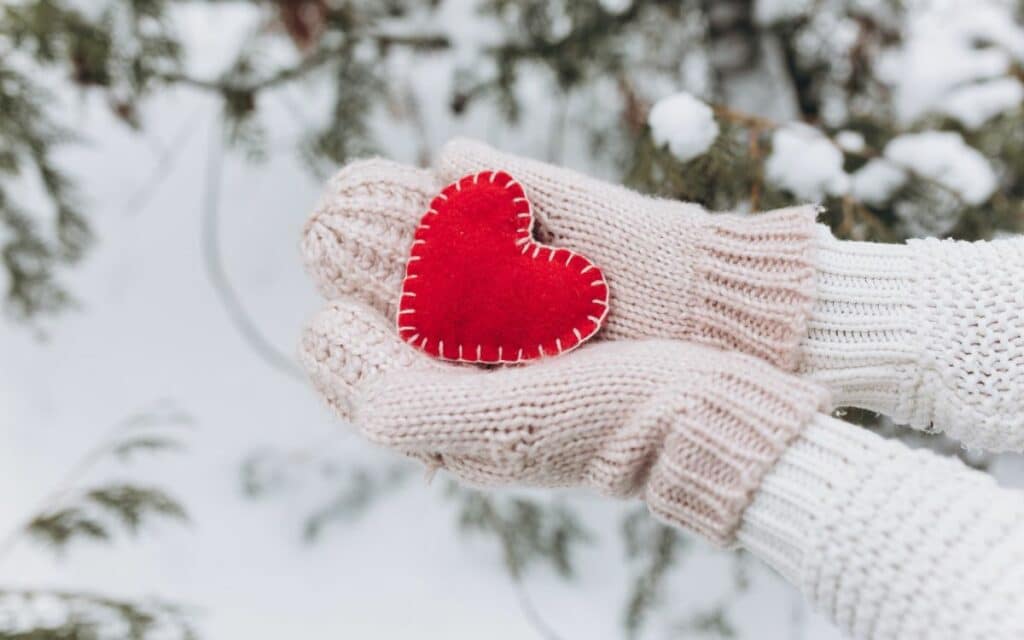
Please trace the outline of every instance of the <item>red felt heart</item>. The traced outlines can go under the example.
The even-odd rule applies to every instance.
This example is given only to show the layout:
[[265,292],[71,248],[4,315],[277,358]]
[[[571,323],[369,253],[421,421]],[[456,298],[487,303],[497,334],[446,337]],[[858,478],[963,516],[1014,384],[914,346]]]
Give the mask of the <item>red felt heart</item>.
[[398,315],[398,331],[403,340],[428,354],[445,360],[486,363],[516,363],[561,354],[579,345],[597,332],[607,314],[609,290],[601,270],[585,257],[566,249],[549,247],[535,242],[532,235],[533,217],[531,205],[520,183],[503,171],[488,171],[466,176],[441,190],[417,228],[407,265]]

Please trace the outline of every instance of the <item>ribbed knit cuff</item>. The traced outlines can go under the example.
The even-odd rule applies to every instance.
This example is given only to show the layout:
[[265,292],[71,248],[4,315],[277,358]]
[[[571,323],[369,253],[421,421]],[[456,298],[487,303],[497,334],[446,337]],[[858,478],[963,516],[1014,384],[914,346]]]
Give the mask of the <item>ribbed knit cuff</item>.
[[904,424],[911,419],[913,397],[918,375],[919,329],[915,320],[914,263],[912,251],[906,246],[836,240],[826,227],[820,226],[816,243],[816,291],[806,335],[800,345],[800,372],[831,389],[836,406],[853,406],[886,414]]
[[798,361],[798,344],[805,334],[815,291],[814,245],[818,207],[809,205],[747,216],[720,214],[708,216],[698,234],[694,267],[696,276],[690,291],[696,335],[718,346],[755,355],[785,370],[794,370]]
[[760,558],[793,584],[800,585],[804,556],[813,542],[811,538],[818,520],[835,495],[841,495],[861,481],[859,477],[873,467],[873,462],[893,445],[866,430],[840,421],[820,413],[794,441],[763,480],[756,495],[744,513],[737,537],[741,546]]
[[644,497],[652,513],[671,523],[693,531],[720,547],[732,544],[743,513],[760,487],[762,480],[790,444],[828,402],[824,389],[801,378],[784,375],[763,362],[749,358],[723,358],[701,374],[704,379],[684,392],[685,404],[672,420],[659,457],[648,477]]

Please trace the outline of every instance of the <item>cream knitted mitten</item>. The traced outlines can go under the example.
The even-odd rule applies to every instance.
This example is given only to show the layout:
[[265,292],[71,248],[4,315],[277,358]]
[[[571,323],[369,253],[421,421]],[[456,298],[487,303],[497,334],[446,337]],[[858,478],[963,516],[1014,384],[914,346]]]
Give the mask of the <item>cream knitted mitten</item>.
[[585,486],[614,497],[640,496],[656,516],[722,545],[731,544],[743,512],[766,473],[796,435],[826,402],[823,389],[754,358],[682,342],[661,340],[602,342],[531,366],[489,370],[437,363],[400,341],[390,321],[358,302],[335,301],[316,317],[302,338],[301,357],[317,388],[337,410],[373,441],[445,469],[476,485]]
[[753,216],[711,215],[696,205],[650,198],[565,169],[503,153],[477,143],[457,140],[443,147],[434,173],[378,159],[349,164],[333,179],[307,226],[302,247],[308,268],[326,298],[353,295],[391,317],[395,310],[412,234],[432,197],[446,184],[468,174],[488,169],[505,169],[523,184],[533,205],[538,241],[582,253],[602,268],[611,290],[610,312],[601,334],[605,339],[672,338],[707,344],[755,355],[790,371],[797,365],[797,345],[804,335],[814,289],[813,249],[816,209],[810,205]]
[[994,450],[1024,450],[1024,287],[1019,280],[1024,272],[1024,240],[1016,239],[974,243],[933,240],[912,240],[902,246],[837,241],[823,228],[819,238],[817,292],[807,335],[801,345],[800,372],[832,389],[836,404],[860,407],[889,415],[898,423],[944,432],[968,446]]
[[[337,175],[305,232],[307,265],[330,303],[303,334],[300,358],[330,405],[376,442],[480,485],[585,486],[616,497],[638,496],[664,521],[697,532],[718,545],[739,543],[789,577],[820,610],[857,639],[884,640],[911,638],[1006,639],[1024,637],[1024,562],[1024,502],[983,475],[818,413],[826,398],[817,380],[836,390],[840,402],[880,410],[918,426],[939,425],[968,442],[997,447],[1020,441],[998,425],[1019,425],[1021,397],[1019,313],[1023,303],[1011,275],[1024,272],[1020,245],[922,242],[900,247],[836,242],[826,230],[814,241],[810,210],[793,210],[743,219],[708,215],[693,207],[648,199],[565,171],[501,154],[471,143],[453,143],[443,153],[437,174],[382,161],[354,163]],[[412,231],[426,203],[445,182],[493,163],[517,173],[534,201],[540,239],[585,253],[600,263],[613,287],[613,313],[599,339],[573,353],[524,367],[487,370],[431,360],[398,339],[393,318]],[[783,366],[801,366],[802,378],[785,373],[754,357],[668,338],[681,338],[755,353]],[[806,279],[811,256],[819,265],[816,281]],[[818,292],[812,310],[808,284]]]

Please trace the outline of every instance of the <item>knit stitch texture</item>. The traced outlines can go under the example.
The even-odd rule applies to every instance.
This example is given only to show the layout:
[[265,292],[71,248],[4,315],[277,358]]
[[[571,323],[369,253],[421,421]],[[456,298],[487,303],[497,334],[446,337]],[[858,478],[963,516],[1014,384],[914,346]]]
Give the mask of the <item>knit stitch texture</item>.
[[753,358],[681,342],[660,340],[609,342],[586,346],[570,356],[544,360],[535,365],[484,371],[466,366],[441,365],[398,341],[391,326],[380,315],[358,304],[336,301],[319,315],[304,334],[301,358],[324,397],[373,441],[417,458],[433,460],[467,482],[478,485],[586,486],[616,497],[640,496],[661,519],[695,532],[720,545],[730,544],[741,516],[765,473],[826,400],[823,389]]
[[852,637],[864,640],[1007,640],[1024,638],[1024,503],[1018,494],[997,487],[991,477],[968,469],[959,461],[941,458],[925,450],[914,450],[828,416],[820,416],[802,433],[765,478],[757,496],[745,513],[738,537],[741,544],[779,570],[821,611]]
[[499,152],[477,143],[456,140],[443,148],[434,174],[381,160],[358,161],[341,170],[333,180],[306,227],[302,248],[307,266],[325,297],[354,296],[393,318],[414,229],[441,185],[478,171],[502,169],[519,179],[534,208],[537,241],[583,254],[602,268],[612,293],[608,318],[600,336],[606,339],[673,338],[744,352],[791,371],[795,368],[814,294],[814,246],[816,209],[810,205],[757,215],[709,214],[697,205],[651,198],[561,168]]
[[[820,383],[835,391],[837,403],[874,409],[921,428],[944,430],[972,446],[1024,449],[1023,294],[1012,275],[1024,272],[1024,245],[1019,240],[981,244],[916,240],[903,247],[837,241],[823,228],[815,235],[809,207],[749,218],[708,214],[692,205],[653,200],[559,169],[501,154],[482,146],[458,141],[445,148],[436,174],[379,160],[354,163],[338,174],[307,227],[303,247],[308,267],[330,303],[304,332],[300,358],[327,402],[374,441],[479,485],[587,486],[614,497],[641,497],[658,517],[722,545],[740,543],[795,583],[815,606],[853,637],[865,640],[1024,638],[1024,501],[978,472],[817,413],[827,400]],[[603,266],[616,293],[605,338],[563,358],[544,359],[534,366],[484,370],[432,361],[399,340],[393,325],[402,275],[415,224],[442,183],[461,174],[499,166],[520,176],[536,206],[538,239],[585,253]],[[800,368],[802,378],[782,373],[767,363]],[[764,360],[705,346],[743,350]]]
[[372,159],[349,163],[330,179],[317,206],[305,225],[301,247],[306,268],[322,295],[329,300],[345,297],[361,300],[391,318],[395,317],[407,259],[417,224],[428,208],[428,203],[444,186],[431,172],[380,159]]
[[818,241],[818,287],[807,336],[801,346],[800,372],[832,389],[837,405],[855,406],[888,414],[895,422],[929,430],[944,432],[968,446],[994,450],[1024,451],[1024,289],[1018,280],[1024,269],[1024,242],[1019,239],[975,243],[918,239],[901,246],[836,241],[824,230]]
[[817,209],[811,205],[755,215],[710,214],[696,204],[651,198],[567,169],[500,152],[477,142],[456,139],[443,147],[435,169],[443,180],[499,166],[516,176],[526,188],[534,208],[540,241],[580,252],[602,266],[613,293],[605,334],[610,339],[657,337],[683,339],[755,355],[790,371],[797,365],[797,345],[804,335],[814,292],[813,244]]

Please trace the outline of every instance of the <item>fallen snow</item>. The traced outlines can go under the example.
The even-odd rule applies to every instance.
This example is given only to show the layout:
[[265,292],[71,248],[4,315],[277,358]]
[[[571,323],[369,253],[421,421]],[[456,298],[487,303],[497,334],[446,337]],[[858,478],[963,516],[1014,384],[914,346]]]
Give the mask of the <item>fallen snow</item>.
[[900,136],[892,140],[885,148],[885,157],[897,165],[937,182],[956,192],[967,204],[978,205],[989,199],[997,187],[997,177],[986,159],[977,151],[965,143],[960,133],[931,131]]
[[[83,544],[61,559],[25,543],[3,559],[9,582],[141,597],[156,595],[194,607],[202,637],[276,640],[283,637],[445,640],[476,639],[517,640],[538,635],[520,609],[518,586],[508,577],[500,548],[491,536],[460,536],[455,506],[445,495],[442,476],[428,487],[418,472],[394,495],[381,496],[363,516],[332,527],[317,546],[302,544],[302,519],[337,498],[341,477],[321,475],[311,456],[326,451],[340,469],[382,470],[398,458],[373,446],[336,420],[303,380],[292,380],[262,362],[236,331],[203,270],[201,209],[209,152],[221,111],[217,100],[185,90],[161,94],[141,107],[148,128],[140,135],[125,130],[99,95],[69,96],[68,120],[89,139],[57,158],[78,180],[101,242],[76,271],[71,285],[82,309],[63,315],[46,340],[35,340],[29,327],[0,323],[0,532],[19,525],[84,453],[108,435],[109,425],[166,396],[196,420],[183,455],[141,459],[124,474],[171,489],[189,509],[194,527],[163,526],[112,546]],[[270,143],[264,163],[249,163],[238,153],[225,155],[219,224],[223,263],[241,304],[278,351],[292,355],[303,323],[322,305],[302,267],[296,240],[322,189],[296,154],[307,128],[296,122],[295,103],[313,119],[330,113],[329,92],[315,81],[288,89],[260,110]],[[543,492],[579,513],[594,539],[574,554],[575,580],[566,581],[544,566],[532,567],[522,581],[539,614],[560,638],[621,639],[621,611],[635,568],[625,556],[618,533],[621,511],[633,506],[582,494]],[[522,90],[523,126],[494,127],[498,113],[478,107],[457,118],[448,109],[449,82],[461,52],[411,57],[405,72],[421,98],[430,150],[456,135],[479,137],[506,151],[542,155],[559,121],[542,72],[532,69]],[[737,600],[734,622],[741,637],[841,637],[768,568],[751,564],[751,588]],[[667,573],[665,606],[651,614],[652,633],[732,595],[731,554],[693,544],[684,562]],[[214,7],[183,6],[189,44],[202,66],[191,73],[210,76],[230,62],[239,44],[265,18],[256,7],[218,4]],[[243,498],[240,465],[253,450],[281,452],[319,478],[259,501]],[[380,110],[371,123],[388,158],[408,162],[417,157],[414,128]],[[470,5],[452,2],[442,5],[459,48],[468,37],[485,39]],[[579,141],[566,145],[565,165],[590,172],[611,171]],[[588,115],[615,123],[616,110]]]
[[852,153],[862,153],[866,147],[866,142],[864,136],[858,132],[849,130],[845,130],[838,133],[835,138],[836,144],[843,150]]
[[648,119],[654,141],[659,146],[668,145],[670,152],[683,163],[705,154],[721,132],[709,106],[688,93],[678,93],[658,101],[651,109]]
[[809,12],[812,7],[812,0],[757,0],[754,9],[755,21],[759,24],[765,26],[799,17]]
[[931,0],[929,10],[912,12],[903,48],[890,52],[877,69],[880,79],[894,87],[894,102],[899,119],[904,125],[909,125],[928,113],[943,112],[951,93],[975,83],[1006,77],[1014,60],[1024,61],[1024,28],[1013,18],[1013,7],[1005,1],[978,2],[974,0]]
[[876,158],[871,160],[851,175],[851,194],[860,201],[873,206],[882,206],[889,202],[893,195],[907,182],[907,172],[885,159]]
[[849,190],[850,179],[843,169],[843,153],[832,142],[815,129],[804,125],[790,124],[776,130],[773,136],[773,149],[765,164],[766,177],[769,182],[792,193],[797,197],[808,200],[820,200],[829,195],[842,195]]
[[1024,101],[1024,86],[1017,78],[1005,77],[981,83],[969,85],[956,89],[945,98],[940,111],[953,118],[970,130],[978,129],[995,116],[1021,106]]
[[632,6],[633,0],[599,0],[599,3],[605,10],[615,14],[620,14],[626,11]]

